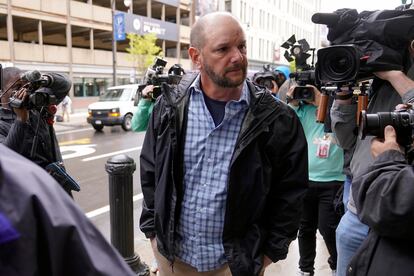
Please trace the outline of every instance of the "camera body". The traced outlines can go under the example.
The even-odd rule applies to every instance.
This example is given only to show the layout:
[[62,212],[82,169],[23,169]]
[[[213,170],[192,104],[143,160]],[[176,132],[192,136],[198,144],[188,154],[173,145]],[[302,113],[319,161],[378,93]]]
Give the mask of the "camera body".
[[414,125],[414,110],[410,108],[411,109],[392,112],[379,112],[375,114],[367,114],[366,111],[362,111],[360,118],[359,131],[359,137],[364,140],[366,136],[376,136],[384,139],[384,130],[387,125],[391,125],[395,129],[397,136],[397,141],[399,145],[405,146],[409,146],[413,143]]
[[41,75],[39,71],[29,71],[21,76],[20,78],[28,82],[21,88],[24,88],[29,95],[23,100],[17,98],[13,95],[10,99],[10,107],[20,109],[20,108],[33,109],[40,109],[44,107],[48,107],[49,105],[53,105],[57,103],[56,96],[43,91],[37,91],[43,87],[50,87],[53,83],[53,78],[48,75]]
[[293,101],[294,100],[301,100],[310,101],[308,102],[314,101],[315,97],[313,88],[305,85],[317,85],[317,81],[315,77],[315,70],[309,69],[310,70],[298,71],[296,72],[291,74],[290,77],[295,79],[298,85],[294,89],[292,96]]
[[164,83],[170,85],[174,84],[178,84],[181,79],[182,75],[185,73],[183,69],[179,64],[175,64],[168,70],[168,74],[164,74],[164,70],[167,62],[161,58],[157,57],[154,62],[152,66],[148,68],[146,74],[144,78],[144,84],[139,86],[138,90],[142,95],[142,90],[148,85],[153,85],[154,87],[153,91],[150,94],[151,99],[156,100],[162,93],[161,85]]

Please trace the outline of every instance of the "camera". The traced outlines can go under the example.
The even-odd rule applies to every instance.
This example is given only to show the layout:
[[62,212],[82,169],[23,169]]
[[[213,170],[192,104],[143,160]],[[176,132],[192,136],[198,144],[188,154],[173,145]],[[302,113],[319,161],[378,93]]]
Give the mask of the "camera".
[[[310,48],[309,44],[305,39],[301,39],[297,41],[294,34],[288,40],[280,46],[287,49],[284,54],[284,57],[290,62],[295,61],[296,72],[290,74],[290,78],[294,78],[298,85],[294,89],[291,100],[298,100],[313,101],[315,97],[313,88],[306,85],[313,85],[317,86],[318,82],[316,78],[314,67],[314,54],[315,48]],[[312,56],[312,61],[310,65],[307,63],[307,59]],[[308,51],[313,52],[309,55]]]
[[21,80],[28,82],[21,88],[26,89],[28,96],[23,100],[19,99],[14,96],[10,97],[10,107],[14,108],[39,109],[52,105],[56,104],[56,96],[43,91],[36,91],[43,87],[49,87],[53,84],[54,80],[52,76],[45,74],[42,75],[39,71],[35,70],[33,71],[29,71],[21,75]]
[[[286,80],[284,73],[276,69],[273,69],[270,64],[266,64],[261,71],[255,73],[252,78],[252,81],[256,84],[260,86],[265,87],[271,91],[274,89],[275,85],[279,88]],[[274,80],[275,84],[273,82]]]
[[298,100],[313,101],[315,98],[314,91],[312,87],[306,86],[307,85],[316,85],[317,81],[315,77],[315,70],[310,69],[310,70],[303,71],[299,71],[290,74],[290,77],[295,79],[298,85],[294,89],[292,96],[293,101],[294,100]]
[[146,74],[144,78],[144,84],[139,86],[138,90],[142,95],[142,90],[148,85],[153,85],[154,87],[153,91],[149,95],[152,100],[156,100],[162,93],[161,84],[165,83],[169,85],[174,85],[178,84],[182,76],[185,72],[183,68],[179,64],[175,64],[169,69],[167,74],[164,74],[164,69],[168,62],[158,57],[154,60],[154,64],[147,69]]
[[319,49],[317,53],[318,61],[316,65],[317,78],[322,83],[334,83],[343,84],[354,83],[374,77],[373,76],[369,69],[364,67],[366,63],[368,56],[364,56],[361,50],[356,45],[335,45],[323,49]]
[[376,136],[382,138],[384,137],[384,130],[387,125],[391,125],[395,129],[397,136],[397,141],[399,145],[405,146],[409,146],[413,143],[414,125],[414,109],[407,109],[409,110],[404,110],[392,112],[379,112],[375,114],[367,114],[366,111],[362,111],[360,118],[359,131],[359,138],[363,139],[367,136]]
[[338,85],[354,84],[363,80],[369,79],[374,77],[373,72],[380,71],[403,70],[408,51],[407,47],[414,36],[414,31],[412,23],[414,19],[414,11],[409,9],[397,10],[384,10],[366,11],[359,13],[354,9],[339,9],[331,13],[315,13],[311,19],[313,23],[326,25],[328,28],[327,38],[330,42],[332,46],[319,50],[317,54],[318,62],[316,66],[317,76],[322,83],[334,83]]

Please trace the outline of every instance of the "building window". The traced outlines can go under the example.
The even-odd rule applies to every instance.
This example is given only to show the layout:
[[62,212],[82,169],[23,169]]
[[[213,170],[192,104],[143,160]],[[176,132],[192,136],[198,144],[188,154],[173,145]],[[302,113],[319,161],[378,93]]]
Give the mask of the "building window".
[[99,96],[101,93],[107,89],[111,81],[110,79],[104,78],[76,78],[76,76],[73,80],[74,96],[77,97],[88,97]]

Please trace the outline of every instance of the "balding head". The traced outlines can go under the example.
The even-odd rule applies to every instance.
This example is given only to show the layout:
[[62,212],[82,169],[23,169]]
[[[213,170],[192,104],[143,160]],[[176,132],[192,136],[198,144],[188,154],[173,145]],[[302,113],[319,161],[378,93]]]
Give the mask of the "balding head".
[[232,22],[238,24],[242,28],[238,20],[231,14],[227,12],[213,12],[215,13],[210,13],[204,16],[197,20],[197,22],[193,26],[190,35],[190,46],[200,49],[203,48],[206,42],[206,37],[210,32],[208,31],[215,28],[213,27]]

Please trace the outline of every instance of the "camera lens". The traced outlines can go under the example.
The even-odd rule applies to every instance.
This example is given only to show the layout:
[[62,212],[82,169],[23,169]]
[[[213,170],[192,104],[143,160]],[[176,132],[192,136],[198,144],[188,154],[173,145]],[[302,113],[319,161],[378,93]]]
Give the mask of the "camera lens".
[[359,61],[360,56],[357,49],[353,46],[330,46],[332,47],[325,48],[318,51],[318,64],[320,76],[321,81],[326,82],[344,82],[351,81],[356,79],[358,73],[360,60]]
[[265,86],[267,89],[272,90],[274,87],[273,83],[271,79],[263,79],[262,83],[261,85]]
[[359,137],[363,139],[367,136],[376,136],[382,138],[384,137],[384,130],[387,125],[391,125],[395,130],[397,134],[397,142],[401,145],[408,145],[412,143],[412,138],[414,123],[414,113],[410,112],[379,112],[375,114],[367,114],[366,111],[362,111],[360,119],[359,133]]

